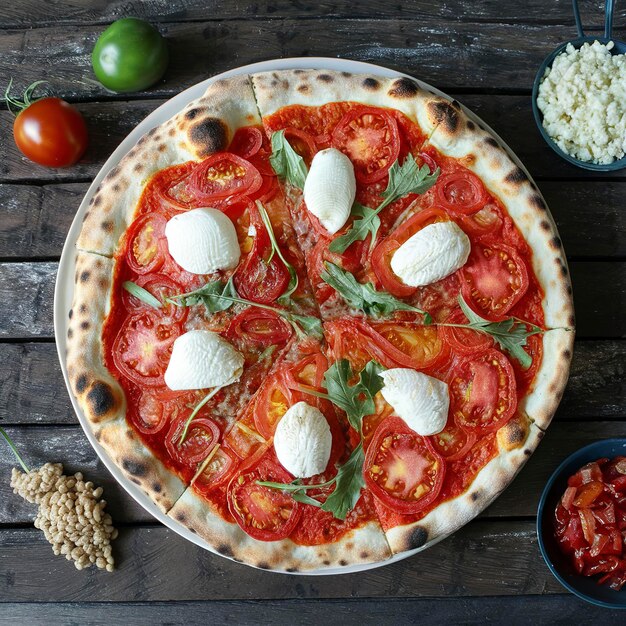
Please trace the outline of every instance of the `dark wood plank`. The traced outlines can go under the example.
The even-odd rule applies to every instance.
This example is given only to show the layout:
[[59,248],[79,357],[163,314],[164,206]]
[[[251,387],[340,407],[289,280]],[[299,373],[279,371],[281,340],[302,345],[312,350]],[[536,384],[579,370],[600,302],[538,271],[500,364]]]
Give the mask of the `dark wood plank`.
[[[557,222],[568,255],[578,259],[592,257],[626,256],[626,213],[620,208],[626,205],[626,182],[610,181],[583,182],[573,181],[568,183],[544,181],[540,185]],[[89,183],[63,183],[39,186],[22,184],[0,184],[0,212],[4,217],[4,226],[0,233],[0,258],[47,258],[59,256],[70,224],[87,188]],[[588,228],[589,224],[606,224],[604,228]]]
[[347,626],[390,624],[412,624],[417,622],[432,626],[463,625],[490,622],[507,624],[511,626],[534,624],[564,625],[575,623],[582,626],[611,622],[614,618],[617,624],[623,617],[623,612],[595,607],[571,595],[557,594],[546,596],[511,596],[476,598],[420,599],[407,599],[381,598],[374,600],[345,599],[334,600],[228,601],[160,603],[7,603],[2,605],[1,624],[5,618],[7,624],[45,622],[46,626],[88,623],[94,626],[142,626],[149,623],[188,624],[205,623],[209,614],[213,622],[255,626],[262,624],[295,624],[317,626],[321,623],[340,624]]
[[[0,424],[29,424],[48,425],[77,423],[62,378],[55,345],[51,343],[0,343]],[[581,341],[576,344],[569,383],[556,416],[557,420],[607,419],[626,418],[626,382],[624,378],[624,364],[626,360],[626,342],[607,340],[603,341]]]
[[[21,263],[0,263],[0,300],[11,305],[0,308],[0,339],[31,339],[53,337],[52,316],[53,294],[57,262],[25,262]],[[575,261],[570,264],[575,292],[575,302],[577,317],[577,331],[580,338],[618,338],[626,336],[626,318],[623,314],[623,303],[626,298],[626,263],[606,261],[587,262]]]
[[31,529],[2,529],[0,535],[0,598],[19,598],[22,602],[137,601],[162,601],[238,599],[353,598],[480,596],[555,594],[563,591],[540,557],[533,522],[476,521],[432,548],[411,558],[380,569],[337,577],[273,576],[208,553],[163,527],[132,527],[122,528],[114,550],[119,570],[113,575],[101,571],[79,572],[66,560],[53,556],[50,547],[39,530]]
[[[94,0],[79,3],[63,0],[59,2],[42,2],[38,0],[25,0],[19,3],[7,3],[0,8],[0,27],[32,27],[36,25],[79,23],[98,24],[133,15],[153,22],[267,18],[276,19],[294,18],[303,19],[321,16],[328,18],[392,18],[421,19],[433,16],[433,4],[427,0],[418,0],[410,3],[396,4],[365,0],[355,3],[349,0],[324,1],[320,2],[283,0],[241,1],[216,0],[209,2],[202,0],[141,0],[119,1]],[[437,7],[437,14],[442,21],[485,20],[502,22],[543,23],[554,22],[568,24],[572,22],[571,3],[567,0],[557,0],[547,5],[541,0],[502,3],[497,0],[484,0],[478,3],[467,0],[454,0]],[[579,4],[589,26],[602,24],[603,5],[600,0],[581,0]],[[616,22],[626,11],[619,4],[616,8]]]
[[[274,58],[306,56],[332,56],[376,63],[411,73],[443,89],[529,90],[537,70],[545,56],[564,40],[574,36],[574,28],[561,25],[445,22],[433,13],[415,20],[309,19],[303,29],[301,21],[290,19],[223,20],[199,23],[163,23],[158,27],[168,40],[171,60],[163,81],[146,92],[153,96],[169,96],[214,74],[245,64]],[[70,29],[60,26],[17,31],[7,30],[0,34],[0,84],[5,84],[19,66],[19,88],[41,78],[50,80],[57,94],[72,99],[102,98],[109,95],[93,76],[90,55],[99,32],[91,26],[78,25]],[[616,38],[624,33],[624,22],[616,24]]]
[[[25,427],[6,428],[30,467],[38,467],[46,461],[63,462],[67,474],[81,471],[96,484],[103,486],[108,504],[108,509],[116,524],[123,524],[154,521],[113,479],[107,470],[97,457],[79,426],[69,426]],[[577,449],[596,440],[603,438],[626,436],[626,422],[570,422],[555,422],[550,426],[544,439],[527,465],[511,485],[482,516],[487,518],[528,517],[535,515],[539,497],[548,478],[562,460]],[[7,480],[0,481],[0,525],[28,524],[34,518],[35,508],[12,493]],[[0,442],[0,476],[10,476],[10,470],[16,463],[9,449]]]

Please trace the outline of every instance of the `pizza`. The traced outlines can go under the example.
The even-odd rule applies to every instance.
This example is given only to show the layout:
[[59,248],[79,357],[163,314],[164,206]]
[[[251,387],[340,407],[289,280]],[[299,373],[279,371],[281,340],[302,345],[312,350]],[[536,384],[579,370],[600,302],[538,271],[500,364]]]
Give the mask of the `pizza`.
[[429,91],[413,80],[318,70],[293,70],[239,76],[213,82],[202,96],[143,137],[105,177],[92,197],[77,242],[74,297],[68,324],[67,370],[73,392],[105,454],[169,516],[205,540],[216,553],[260,568],[296,572],[374,563],[433,545],[475,517],[509,484],[536,447],[555,412],[566,383],[574,338],[573,294],[560,238],[540,191],[502,142],[455,102]]

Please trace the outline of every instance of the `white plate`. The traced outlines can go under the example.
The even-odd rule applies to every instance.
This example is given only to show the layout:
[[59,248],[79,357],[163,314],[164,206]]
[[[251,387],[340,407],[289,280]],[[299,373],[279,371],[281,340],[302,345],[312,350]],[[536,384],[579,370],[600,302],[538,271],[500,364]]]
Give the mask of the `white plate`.
[[[237,75],[268,71],[294,69],[322,69],[379,75],[389,77],[409,77],[416,81],[424,88],[444,96],[443,92],[406,74],[368,63],[334,58],[314,57],[303,57],[272,60],[253,64],[234,69],[215,76],[191,87],[164,103],[144,119],[120,144],[103,166],[95,178],[82,201],[71,226],[60,259],[54,295],[54,329],[59,360],[71,401],[80,423],[89,441],[104,464],[119,484],[145,509],[159,521],[184,538],[213,553],[223,557],[206,542],[180,523],[164,514],[145,493],[127,478],[96,440],[91,430],[89,422],[79,406],[70,388],[65,360],[68,316],[73,297],[76,250],[75,246],[88,205],[98,186],[109,171],[118,164],[123,157],[146,132],[166,121],[180,111],[191,101],[200,97],[212,82]],[[305,575],[329,575],[362,571],[379,567],[404,559],[416,553],[418,549],[399,554],[385,561],[370,564],[349,566],[342,568],[329,568],[310,571]],[[484,122],[465,108],[466,113],[485,127]],[[527,170],[509,149],[510,156],[522,169]],[[499,136],[487,127],[498,140]]]

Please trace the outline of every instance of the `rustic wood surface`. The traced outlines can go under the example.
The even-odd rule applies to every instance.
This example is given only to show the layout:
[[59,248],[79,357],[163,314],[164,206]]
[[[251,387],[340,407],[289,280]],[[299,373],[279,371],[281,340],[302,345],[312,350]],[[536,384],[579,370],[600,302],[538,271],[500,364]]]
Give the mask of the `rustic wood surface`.
[[[31,526],[35,508],[11,493],[8,482],[13,460],[5,446],[0,451],[0,624],[12,624],[279,623],[319,624],[446,623],[580,623],[617,622],[621,614],[590,606],[565,593],[540,558],[534,527],[537,501],[548,476],[566,455],[593,440],[626,435],[626,173],[592,174],[565,164],[545,146],[533,122],[529,95],[538,64],[557,44],[576,34],[569,0],[407,2],[279,0],[116,0],[25,0],[0,4],[0,89],[13,77],[17,90],[42,77],[83,112],[90,131],[90,148],[80,164],[63,170],[46,169],[26,161],[13,146],[10,112],[0,109],[0,302],[0,421],[33,465],[47,460],[64,462],[67,471],[81,471],[104,488],[109,508],[121,531],[115,550],[119,569],[114,575],[96,571],[78,572],[69,562],[54,557],[42,534]],[[412,74],[450,93],[488,122],[522,159],[537,180],[554,214],[571,266],[576,302],[578,334],[570,381],[554,422],[536,453],[506,492],[482,515],[453,536],[420,555],[381,569],[338,577],[280,576],[250,569],[205,552],[155,522],[112,478],[92,450],[71,408],[58,363],[52,325],[52,300],[58,261],[69,225],[91,179],[126,134],[153,109],[186,87],[226,69],[268,58],[298,56],[337,56],[380,64]],[[106,91],[94,79],[89,60],[94,41],[109,22],[131,14],[153,21],[168,39],[172,61],[163,81],[148,91],[120,96]],[[580,2],[585,24],[598,30],[603,24],[602,0]],[[616,36],[626,40],[626,3],[620,2],[615,17]]]

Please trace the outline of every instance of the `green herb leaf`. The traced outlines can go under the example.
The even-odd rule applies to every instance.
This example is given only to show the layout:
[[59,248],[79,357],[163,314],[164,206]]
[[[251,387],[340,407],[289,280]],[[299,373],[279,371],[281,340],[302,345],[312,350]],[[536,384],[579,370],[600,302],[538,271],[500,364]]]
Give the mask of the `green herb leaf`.
[[363,474],[364,455],[362,443],[358,443],[360,444],[355,448],[346,462],[338,468],[338,472],[335,478],[335,488],[322,505],[322,510],[331,512],[336,519],[345,520],[347,515],[355,506],[360,496],[361,490],[365,485]]
[[361,310],[368,315],[376,317],[386,316],[398,310],[414,311],[424,316],[424,323],[428,325],[433,322],[430,314],[423,310],[405,303],[387,292],[377,291],[371,283],[362,284],[349,272],[330,262],[325,262],[325,269],[321,274],[321,278],[338,292],[351,307]]
[[271,166],[279,177],[284,179],[293,186],[303,189],[305,181],[308,171],[305,163],[301,156],[296,153],[284,136],[284,130],[272,133],[271,141],[272,153],[269,158]]
[[278,256],[288,270],[290,276],[290,280],[286,290],[278,300],[285,304],[298,287],[299,280],[296,270],[293,265],[288,262],[283,255],[276,239],[270,219],[265,209],[260,201],[256,202],[262,220],[268,232],[272,248],[272,251],[267,262],[270,262],[274,254]]
[[302,503],[307,504],[314,506],[318,508],[322,507],[322,503],[309,496],[303,491],[296,491],[291,493],[291,497],[295,500]]
[[312,316],[305,316],[282,310],[277,310],[277,312],[293,325],[297,333],[302,332],[306,335],[312,336],[319,339],[323,338],[322,324],[320,319]]
[[532,358],[523,348],[527,343],[528,336],[543,333],[542,329],[535,325],[512,317],[498,322],[492,322],[475,313],[464,300],[461,294],[459,294],[458,304],[470,323],[466,325],[457,326],[465,326],[492,336],[502,349],[507,352],[521,364],[525,370],[532,365]]
[[136,298],[148,305],[158,309],[162,307],[162,303],[153,295],[145,289],[131,281],[125,281],[123,284],[123,288]]
[[387,187],[381,195],[384,199],[375,210],[355,203],[352,209],[352,215],[359,217],[353,223],[351,228],[343,235],[333,240],[329,246],[330,252],[343,253],[355,241],[365,240],[367,236],[371,235],[370,247],[374,246],[380,223],[379,212],[393,202],[409,194],[423,194],[435,184],[440,173],[439,167],[432,174],[427,164],[418,166],[412,154],[408,154],[401,166],[398,160],[394,162],[389,171],[389,178]]

